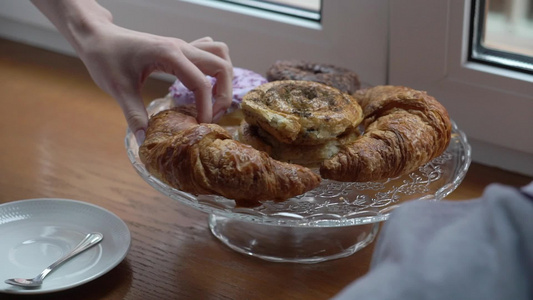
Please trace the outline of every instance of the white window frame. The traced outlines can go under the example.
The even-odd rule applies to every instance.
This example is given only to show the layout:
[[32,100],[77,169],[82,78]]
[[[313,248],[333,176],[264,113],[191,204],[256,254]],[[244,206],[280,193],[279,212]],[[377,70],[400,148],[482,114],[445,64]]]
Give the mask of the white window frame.
[[533,176],[533,76],[527,74],[467,61],[468,52],[471,0],[430,1],[424,0],[395,0],[390,2],[391,29],[390,34],[390,48],[389,83],[410,86],[428,91],[443,103],[460,128],[465,131],[473,148],[473,159],[478,162],[499,167]]

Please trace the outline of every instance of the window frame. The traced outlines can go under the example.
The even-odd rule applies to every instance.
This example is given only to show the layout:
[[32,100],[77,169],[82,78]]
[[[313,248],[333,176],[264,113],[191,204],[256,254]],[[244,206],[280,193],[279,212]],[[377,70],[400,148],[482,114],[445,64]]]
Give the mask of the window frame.
[[487,0],[477,0],[471,1],[470,16],[470,32],[468,54],[468,60],[474,62],[485,64],[500,68],[508,69],[513,71],[524,72],[529,74],[533,74],[533,57],[530,57],[516,53],[508,52],[487,47],[483,43],[483,25],[486,21],[487,7]]
[[533,139],[529,138],[533,127],[533,97],[531,92],[533,80],[532,75],[474,62],[468,60],[468,51],[470,32],[471,0],[430,1],[420,0],[396,0],[391,2],[391,15],[389,83],[409,86],[427,91],[443,103],[460,128],[466,133],[473,147],[473,160],[482,163],[533,176]]

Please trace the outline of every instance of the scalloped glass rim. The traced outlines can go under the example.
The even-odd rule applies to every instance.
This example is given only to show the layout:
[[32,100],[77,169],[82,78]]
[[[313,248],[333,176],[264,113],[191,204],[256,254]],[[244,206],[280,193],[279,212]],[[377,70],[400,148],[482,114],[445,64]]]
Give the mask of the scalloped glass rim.
[[[151,175],[140,160],[138,154],[138,143],[129,128],[126,133],[125,142],[128,157],[134,168],[147,183],[166,196],[204,212],[235,219],[268,225],[310,227],[338,227],[372,223],[386,220],[390,212],[403,202],[413,200],[441,200],[455,190],[465,177],[471,162],[471,148],[464,133],[457,126],[452,120],[452,138],[449,146],[443,154],[410,174],[377,182],[356,182],[344,183],[325,179],[318,188],[283,202],[265,201],[260,206],[252,208],[235,207],[235,201],[220,196],[210,195],[193,195],[171,187]],[[171,106],[171,99],[165,97],[151,102],[147,109],[150,115]]]

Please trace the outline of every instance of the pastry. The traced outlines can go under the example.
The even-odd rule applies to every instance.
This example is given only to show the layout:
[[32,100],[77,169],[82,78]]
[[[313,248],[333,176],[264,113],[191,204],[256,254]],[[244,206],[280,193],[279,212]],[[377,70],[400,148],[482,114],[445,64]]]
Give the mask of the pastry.
[[282,201],[310,190],[319,185],[320,177],[307,168],[297,165],[277,161],[271,158],[265,153],[234,140],[226,130],[217,124],[198,124],[194,116],[195,107],[176,107],[158,113],[150,118],[146,134],[146,139],[139,149],[139,156],[148,171],[155,177],[172,187],[193,194],[209,194],[220,195],[230,199],[234,199],[239,206],[253,206],[264,200]]
[[237,139],[242,142],[250,145],[256,149],[266,152],[273,158],[277,160],[301,165],[312,168],[317,167],[325,160],[336,154],[339,150],[340,146],[354,141],[359,135],[359,131],[355,128],[348,130],[334,139],[329,140],[321,144],[315,145],[302,145],[286,144],[279,141],[273,136],[259,127],[250,124],[243,120],[238,129]]
[[371,181],[403,175],[413,171],[443,153],[448,146],[451,136],[451,123],[447,111],[436,99],[424,92],[401,86],[377,86],[369,89],[358,91],[354,96],[363,108],[365,118],[363,122],[364,132],[362,136],[353,143],[342,146],[338,153],[321,164],[320,173],[323,178],[341,181]]
[[299,81],[285,80],[266,83],[248,92],[244,97],[241,106],[246,122],[259,127],[273,136],[279,141],[287,144],[300,145],[319,145],[336,138],[340,135],[357,127],[363,118],[362,109],[353,97],[334,88],[323,84],[309,81]]
[[299,60],[279,60],[269,67],[266,73],[266,77],[269,82],[283,80],[298,80],[319,82],[336,88],[346,93],[351,94],[360,88],[360,82],[357,74],[354,72],[347,69],[329,64],[322,64]]

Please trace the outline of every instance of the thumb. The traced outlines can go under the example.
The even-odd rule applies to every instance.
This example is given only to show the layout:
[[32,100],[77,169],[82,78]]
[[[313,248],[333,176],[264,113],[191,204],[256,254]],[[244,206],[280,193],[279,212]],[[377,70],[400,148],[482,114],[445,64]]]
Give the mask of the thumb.
[[147,112],[141,97],[137,94],[126,96],[125,94],[117,100],[122,110],[127,123],[130,130],[135,135],[137,142],[139,146],[143,143],[145,139],[145,135],[148,122],[148,117]]

